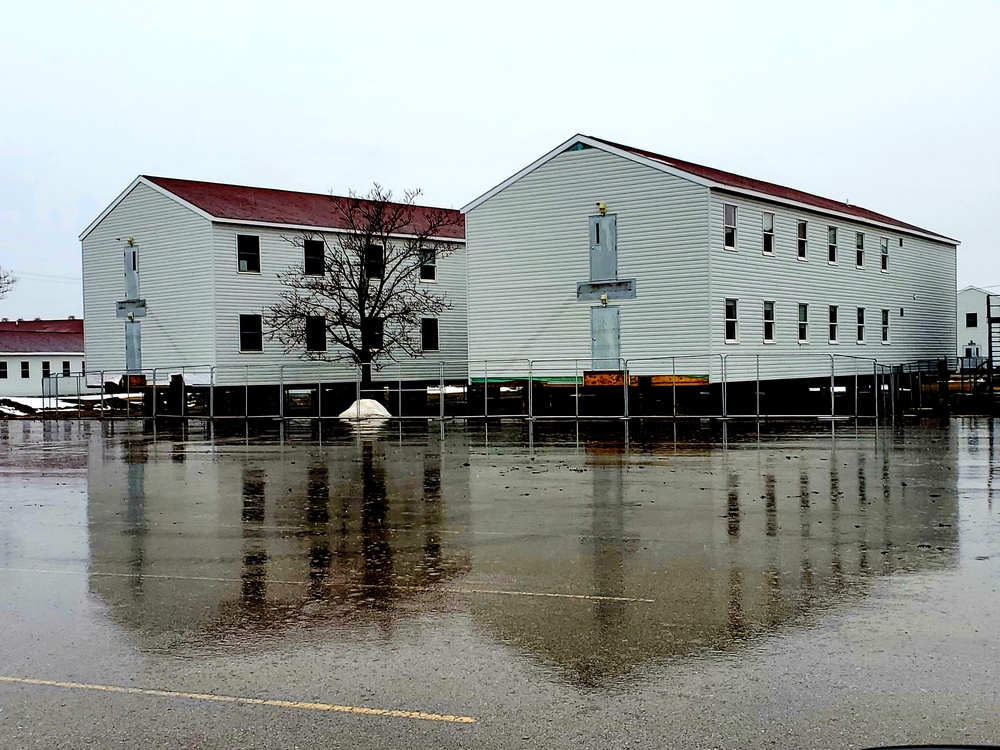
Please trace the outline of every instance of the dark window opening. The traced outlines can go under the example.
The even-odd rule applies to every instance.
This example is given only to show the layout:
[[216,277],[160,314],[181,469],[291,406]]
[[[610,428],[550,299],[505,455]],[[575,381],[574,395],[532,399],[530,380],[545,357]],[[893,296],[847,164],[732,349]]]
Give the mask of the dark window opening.
[[798,258],[802,259],[806,259],[807,255],[807,221],[799,221],[797,224],[797,250]]
[[369,244],[365,246],[364,257],[365,274],[368,279],[382,279],[384,272],[384,246],[377,244]]
[[25,379],[30,377],[30,362],[26,361],[22,361],[20,364],[21,378]]
[[837,228],[832,226],[828,228],[828,262],[833,263],[837,263]]
[[49,361],[42,361],[42,378],[46,379],[51,377],[51,365]]
[[323,240],[308,239],[303,242],[304,264],[304,274],[308,275],[321,276],[325,275],[325,251]]
[[62,361],[62,375],[65,377],[69,377],[71,374],[71,365],[70,361]]
[[370,351],[374,351],[382,349],[384,345],[384,320],[381,318],[370,318],[365,321],[362,332],[362,342],[363,348]]
[[860,268],[864,266],[864,233],[860,232],[856,232],[856,266]]
[[974,312],[969,312],[971,313],[966,313],[966,327],[978,327],[978,314]]
[[422,251],[420,263],[420,279],[423,281],[432,281],[436,280],[436,251],[433,249]]
[[763,242],[763,253],[770,255],[774,252],[774,213],[762,213],[762,220]]
[[323,316],[307,316],[305,326],[306,351],[326,352],[327,348],[327,339],[326,318]]
[[838,343],[838,306],[829,306],[829,341],[832,343]]
[[238,270],[241,272],[260,273],[260,237],[251,235],[237,235]]
[[8,379],[8,365],[6,361],[0,361],[0,379]]
[[763,327],[764,325],[763,337],[765,342],[774,342],[775,320],[775,310],[773,301],[763,301]]
[[246,352],[263,351],[262,315],[239,315],[240,337],[240,350]]
[[725,340],[728,342],[734,342],[738,340],[738,300],[734,299],[725,299]]
[[439,333],[438,320],[434,318],[423,318],[421,321],[421,349],[424,351],[439,351]]

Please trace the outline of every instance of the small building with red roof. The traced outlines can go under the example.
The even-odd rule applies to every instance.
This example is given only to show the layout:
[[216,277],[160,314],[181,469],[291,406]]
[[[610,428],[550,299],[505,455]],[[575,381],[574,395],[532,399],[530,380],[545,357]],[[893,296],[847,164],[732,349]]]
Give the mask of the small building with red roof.
[[[57,320],[0,320],[0,397],[39,397],[57,392],[63,395],[76,394],[86,367],[84,355],[84,320],[70,318]],[[58,392],[53,384],[54,380],[59,380]]]
[[[270,339],[261,313],[279,299],[284,289],[278,275],[296,268],[305,273],[304,237],[332,244],[349,229],[343,210],[347,197],[143,175],[136,178],[79,236],[82,242],[85,337],[90,386],[118,382],[132,367],[125,355],[137,356],[146,383],[167,384],[179,374],[188,384],[233,386],[352,381],[357,368],[347,362],[316,361],[304,351],[286,351],[278,340]],[[447,250],[421,270],[420,283],[427,291],[444,298],[449,306],[440,316],[422,323],[417,333],[424,356],[387,361],[377,375],[390,379],[467,379],[466,278],[463,216],[456,210],[414,206],[409,225],[400,229],[400,240],[420,232],[435,215],[448,214],[452,222],[433,239]]]
[[[720,381],[824,377],[872,373],[877,366],[953,357],[956,349],[956,239],[863,207],[590,136],[575,135],[464,207],[469,267],[469,356],[473,363],[493,360],[488,377],[524,376],[526,367],[510,362],[531,360],[531,377],[553,381],[578,379],[584,371],[628,370],[631,375],[653,377],[654,384],[715,383]],[[483,367],[472,366],[472,380],[484,377]]]

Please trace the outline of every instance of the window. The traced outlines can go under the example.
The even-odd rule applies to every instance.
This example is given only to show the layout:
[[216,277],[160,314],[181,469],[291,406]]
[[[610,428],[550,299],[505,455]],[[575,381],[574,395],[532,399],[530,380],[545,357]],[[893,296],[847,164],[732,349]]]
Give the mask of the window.
[[729,204],[724,204],[724,245],[725,249],[737,250],[737,206]]
[[828,229],[828,263],[837,263],[837,227],[830,226]]
[[260,273],[260,240],[259,236],[247,235],[237,235],[238,272]]
[[305,339],[307,351],[324,352],[327,350],[327,339],[326,318],[323,316],[307,316],[305,324]]
[[881,309],[881,339],[882,343],[889,343],[890,339],[890,310],[886,309]]
[[865,308],[859,307],[857,310],[857,343],[865,343]]
[[239,315],[240,339],[240,351],[246,352],[263,351],[262,317],[259,315]]
[[21,361],[20,365],[21,377],[23,379],[30,378],[30,362],[26,361]]
[[856,268],[864,268],[864,242],[865,236],[863,232],[856,232]]
[[725,299],[725,340],[728,342],[736,342],[738,339],[738,300],[734,299]]
[[763,242],[763,253],[769,255],[773,255],[774,249],[774,213],[762,213],[762,220]]
[[49,361],[42,361],[42,378],[47,379],[51,377],[51,365]]
[[775,303],[772,301],[763,301],[763,341],[766,343],[774,343],[775,318]]
[[966,321],[965,325],[968,328],[978,327],[978,314],[974,312],[966,313]]
[[888,271],[889,257],[889,240],[886,238],[881,238],[880,241],[881,265],[881,269],[884,273]]
[[0,379],[8,379],[8,365],[6,361],[0,361]]
[[433,249],[428,249],[421,252],[420,267],[420,277],[421,281],[436,281],[436,251]]
[[323,241],[315,239],[305,239],[303,245],[303,271],[305,275],[316,276],[321,276],[325,275],[325,250]]
[[797,258],[805,260],[807,257],[807,222],[799,220],[797,224]]
[[439,333],[438,320],[435,318],[421,318],[421,349],[424,351],[439,351]]
[[62,377],[69,377],[71,374],[71,365],[70,361],[62,361]]
[[364,259],[366,277],[369,279],[381,279],[384,272],[384,246],[379,244],[369,244],[365,246]]
[[362,343],[363,347],[369,350],[379,350],[383,348],[384,344],[384,320],[381,318],[370,318],[365,320],[362,331]]
[[798,304],[798,339],[799,343],[808,343],[808,304]]
[[838,307],[833,305],[829,306],[829,343],[838,343]]

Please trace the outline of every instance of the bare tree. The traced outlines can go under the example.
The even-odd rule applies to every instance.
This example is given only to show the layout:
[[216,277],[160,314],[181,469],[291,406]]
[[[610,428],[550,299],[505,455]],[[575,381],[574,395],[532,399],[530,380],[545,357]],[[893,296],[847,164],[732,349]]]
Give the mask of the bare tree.
[[0,299],[4,298],[11,290],[15,284],[17,280],[10,271],[5,270],[0,266]]
[[[451,306],[435,286],[421,283],[422,273],[435,266],[438,259],[453,251],[456,239],[461,239],[461,218],[455,211],[416,206],[421,190],[406,190],[401,201],[393,202],[391,192],[376,183],[366,195],[331,196],[342,229],[332,237],[307,233],[286,239],[304,250],[304,262],[277,276],[283,287],[279,301],[263,310],[270,340],[277,339],[288,353],[299,353],[305,358],[324,361],[349,360],[361,367],[363,383],[371,383],[372,372],[401,355],[421,356],[419,333],[422,318],[435,317]],[[314,253],[322,248],[322,265],[309,267],[309,251]]]

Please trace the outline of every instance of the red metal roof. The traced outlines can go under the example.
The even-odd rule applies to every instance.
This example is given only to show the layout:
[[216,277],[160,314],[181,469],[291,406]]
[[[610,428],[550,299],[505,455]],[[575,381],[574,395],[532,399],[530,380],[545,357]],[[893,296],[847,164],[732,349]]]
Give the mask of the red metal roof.
[[0,321],[0,353],[33,354],[43,354],[47,353],[60,354],[76,353],[84,354],[83,320],[66,320],[8,321]]
[[[311,226],[329,228],[347,228],[341,208],[349,198],[328,195],[149,176],[143,176],[147,180],[218,219],[298,226]],[[432,213],[444,212],[452,224],[443,228],[437,235],[448,238],[464,239],[464,216],[457,210],[415,206],[413,222],[401,231],[415,233],[425,226]]]
[[720,186],[752,191],[784,200],[792,201],[815,207],[827,211],[833,211],[853,216],[863,220],[872,221],[897,227],[901,229],[931,235],[954,242],[955,241],[937,233],[852,204],[828,199],[802,191],[767,182],[746,177],[620,144],[589,135],[593,140],[664,164],[715,183]]

